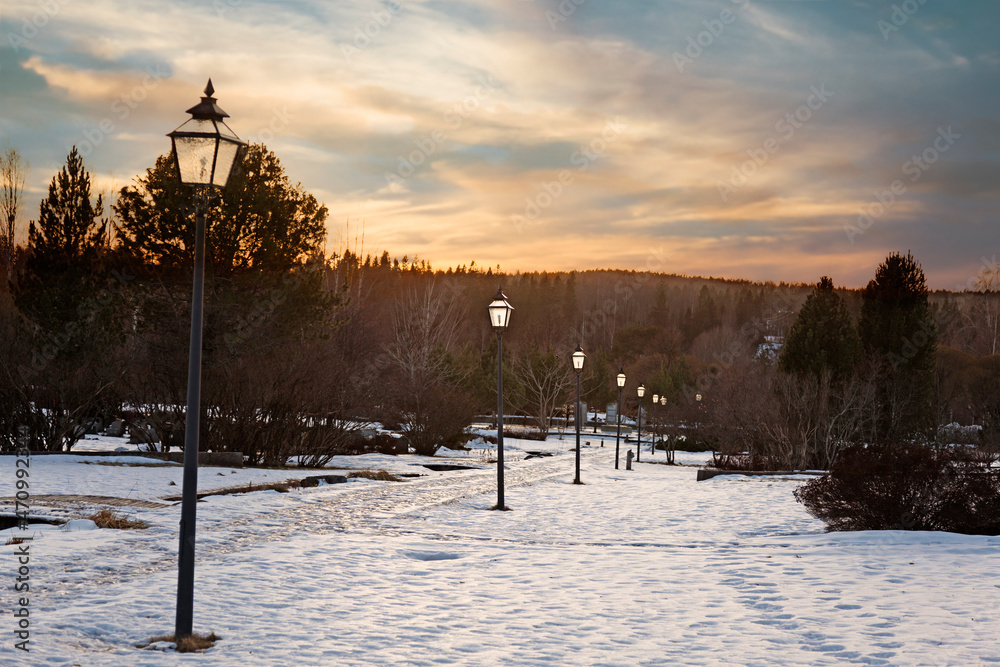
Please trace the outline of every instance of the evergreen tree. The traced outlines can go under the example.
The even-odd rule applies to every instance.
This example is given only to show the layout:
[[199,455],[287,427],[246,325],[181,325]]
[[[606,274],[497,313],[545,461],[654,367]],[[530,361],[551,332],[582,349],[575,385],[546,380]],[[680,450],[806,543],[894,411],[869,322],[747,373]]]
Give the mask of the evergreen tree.
[[30,222],[28,241],[28,271],[38,278],[48,274],[64,272],[72,268],[86,268],[95,260],[106,241],[106,223],[101,219],[103,214],[103,197],[98,195],[95,203],[91,201],[91,176],[86,170],[82,158],[74,145],[67,159],[66,164],[50,183],[47,197],[40,203],[39,220]]
[[[322,247],[328,210],[298,184],[291,183],[277,157],[263,145],[252,143],[221,197],[211,202],[206,213],[207,264],[217,274],[281,271],[303,264]],[[170,156],[161,156],[135,185],[123,188],[114,209],[117,215],[116,227],[121,248],[127,253],[161,269],[188,268],[192,262],[195,233],[194,217],[190,214],[191,192],[179,183],[174,163]]]
[[649,325],[660,327],[667,327],[669,323],[669,308],[667,304],[666,290],[662,282],[658,287],[655,296],[654,306],[650,314],[649,321]]
[[885,365],[885,371],[879,375],[880,414],[875,434],[882,438],[897,438],[928,431],[934,426],[934,376],[937,334],[933,315],[929,306],[924,272],[911,254],[892,253],[878,268],[874,278],[863,291],[858,331],[864,352],[868,357]]
[[30,393],[34,413],[28,424],[32,447],[53,450],[71,447],[83,433],[82,425],[87,418],[111,412],[121,403],[114,388],[121,371],[121,322],[126,318],[117,281],[100,271],[107,239],[102,196],[92,197],[92,180],[75,146],[62,169],[50,183],[47,197],[41,201],[38,220],[30,222],[24,280],[19,281],[14,302],[29,324],[31,356],[21,367],[22,390]]
[[860,343],[847,307],[836,293],[831,278],[823,276],[800,310],[788,333],[779,358],[779,369],[800,376],[813,375],[819,378],[825,371],[829,371],[834,382],[841,382],[849,376],[854,366],[860,347]]

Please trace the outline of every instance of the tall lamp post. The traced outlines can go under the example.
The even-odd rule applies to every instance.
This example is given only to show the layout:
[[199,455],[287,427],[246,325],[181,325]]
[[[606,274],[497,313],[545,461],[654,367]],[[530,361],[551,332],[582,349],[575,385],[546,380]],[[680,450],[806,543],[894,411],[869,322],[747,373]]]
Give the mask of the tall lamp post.
[[619,389],[618,396],[617,420],[616,443],[615,469],[619,469],[619,446],[621,426],[621,413],[622,391],[626,382],[626,376],[622,368],[616,379],[618,388]]
[[191,318],[181,519],[175,637],[175,642],[192,634],[196,520],[197,485],[200,415],[200,390],[202,347],[205,240],[205,195],[213,189],[225,188],[234,165],[240,157],[245,145],[222,119],[229,117],[216,103],[213,86],[210,79],[200,103],[186,111],[193,116],[170,134],[174,159],[181,183],[194,188],[196,221],[194,269]]
[[501,286],[498,285],[498,291],[488,308],[491,324],[497,336],[498,353],[497,372],[498,376],[497,395],[497,422],[498,462],[497,504],[495,510],[506,510],[504,499],[504,466],[503,443],[503,390],[502,367],[502,336],[509,324],[509,319],[513,308],[507,301],[507,297],[503,294]]
[[575,417],[576,427],[576,449],[575,453],[576,459],[574,484],[582,484],[580,473],[580,458],[581,454],[580,441],[581,426],[580,423],[581,398],[581,375],[586,356],[580,344],[572,354],[572,362],[577,378],[577,396]]
[[659,402],[659,395],[654,393],[652,399],[650,420],[651,418],[651,448],[650,452],[651,456],[655,454],[655,440],[658,428],[657,422],[654,418],[654,411]]
[[[665,421],[666,413],[665,409],[661,411],[662,428],[661,426],[661,439],[664,443],[665,454],[668,459],[667,463],[672,465],[673,463],[672,457],[669,452],[673,451],[668,449],[666,442],[666,426]],[[666,402],[666,398],[665,395],[660,397],[660,403],[661,407],[665,408]]]
[[637,389],[638,402],[637,417],[637,438],[636,461],[638,462],[640,458],[641,444],[641,401],[645,392],[644,384],[640,384]]
[[701,408],[702,394],[697,393],[695,397],[697,402],[696,415],[696,432],[695,437],[700,437],[699,429],[700,431],[700,412]]

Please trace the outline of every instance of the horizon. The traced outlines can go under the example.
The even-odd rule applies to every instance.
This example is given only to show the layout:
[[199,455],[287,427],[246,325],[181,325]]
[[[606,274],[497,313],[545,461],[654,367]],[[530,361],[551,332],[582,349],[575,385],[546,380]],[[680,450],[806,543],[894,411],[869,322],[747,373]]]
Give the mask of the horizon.
[[328,248],[350,246],[351,228],[363,223],[366,246],[452,268],[471,260],[512,272],[631,270],[764,282],[813,284],[824,274],[848,289],[863,287],[889,253],[913,251],[932,290],[957,290],[996,265],[995,223],[1000,206],[1000,124],[991,112],[1000,106],[1000,54],[990,33],[1000,8],[983,0],[945,6],[920,1],[835,3],[726,0],[622,4],[536,0],[353,3],[335,6],[222,0],[201,8],[178,2],[122,7],[106,1],[44,5],[20,0],[6,5],[0,20],[0,79],[6,94],[0,144],[14,146],[30,164],[20,236],[72,145],[79,146],[98,188],[116,192],[170,150],[166,134],[182,123],[210,77],[233,130],[244,140],[262,142],[278,156],[290,176],[329,208]]

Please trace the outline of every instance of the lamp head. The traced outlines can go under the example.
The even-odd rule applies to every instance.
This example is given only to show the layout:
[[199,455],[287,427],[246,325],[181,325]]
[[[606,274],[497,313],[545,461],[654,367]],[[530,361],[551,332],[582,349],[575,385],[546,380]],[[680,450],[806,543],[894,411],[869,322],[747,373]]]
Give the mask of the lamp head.
[[239,160],[246,145],[226,124],[223,119],[230,116],[215,103],[213,83],[209,80],[200,103],[188,110],[192,118],[170,133],[173,157],[182,183],[188,185],[201,185],[219,188],[226,186],[234,166]]
[[503,293],[501,288],[498,284],[498,290],[493,300],[488,306],[488,310],[490,317],[491,325],[498,334],[504,333],[509,325],[509,320],[513,307],[507,302],[507,298]]

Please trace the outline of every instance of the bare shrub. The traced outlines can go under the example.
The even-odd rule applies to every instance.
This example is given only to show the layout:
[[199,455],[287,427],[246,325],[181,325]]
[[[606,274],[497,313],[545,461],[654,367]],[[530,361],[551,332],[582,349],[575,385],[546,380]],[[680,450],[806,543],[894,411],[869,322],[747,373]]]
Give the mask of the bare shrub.
[[176,642],[174,634],[168,634],[151,637],[147,642],[137,644],[136,647],[142,649],[159,642],[170,642],[175,643],[177,652],[181,653],[202,652],[212,647],[217,642],[222,639],[213,632],[206,635],[201,635],[194,633]]
[[547,434],[539,429],[512,427],[504,427],[504,435],[507,437],[537,441],[543,441],[547,439]]
[[381,481],[401,482],[403,479],[391,474],[385,470],[379,469],[381,470],[363,470],[351,472],[346,476],[349,478],[360,478]]
[[973,459],[965,448],[933,448],[913,443],[875,446],[856,445],[844,450],[828,475],[806,483],[795,491],[795,498],[804,504],[809,512],[826,523],[829,530],[936,530],[970,534],[1000,535],[1000,473]]
[[146,529],[150,526],[147,522],[124,515],[112,508],[103,508],[87,517],[87,518],[93,521],[99,528],[120,529]]
[[770,364],[759,361],[742,361],[722,373],[710,400],[710,425],[705,429],[709,436],[720,443],[714,465],[729,469],[775,470],[820,468],[829,469],[842,449],[863,439],[870,430],[875,393],[871,378],[879,372],[876,365],[864,374],[858,374],[838,383],[832,381],[829,373],[800,377],[782,372]]

